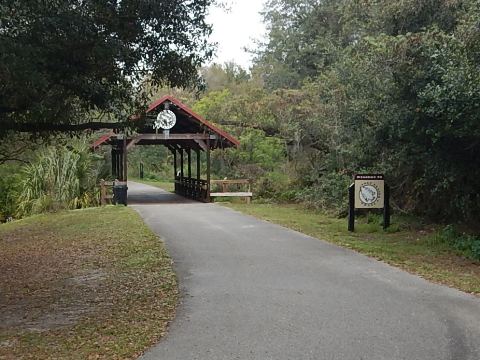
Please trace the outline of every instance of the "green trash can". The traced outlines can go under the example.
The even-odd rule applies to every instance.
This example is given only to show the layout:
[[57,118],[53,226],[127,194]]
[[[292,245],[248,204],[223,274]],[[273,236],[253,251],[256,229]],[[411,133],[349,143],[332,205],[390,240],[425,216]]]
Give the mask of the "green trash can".
[[127,206],[127,192],[128,188],[126,182],[116,181],[114,182],[113,191],[113,202],[115,205],[119,205],[119,204]]

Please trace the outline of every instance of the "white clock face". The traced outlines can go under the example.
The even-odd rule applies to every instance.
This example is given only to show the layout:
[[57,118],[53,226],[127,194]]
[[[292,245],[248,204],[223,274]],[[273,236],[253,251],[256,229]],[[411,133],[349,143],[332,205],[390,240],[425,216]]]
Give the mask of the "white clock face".
[[160,129],[168,130],[172,128],[173,128],[176,123],[176,117],[174,113],[170,110],[163,110],[158,114],[153,126],[154,129]]

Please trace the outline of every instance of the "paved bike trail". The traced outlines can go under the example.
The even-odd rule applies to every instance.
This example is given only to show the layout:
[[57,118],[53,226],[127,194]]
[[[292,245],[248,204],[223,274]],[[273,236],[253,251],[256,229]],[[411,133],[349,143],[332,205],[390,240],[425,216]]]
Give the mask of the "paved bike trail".
[[277,360],[312,359],[371,360],[424,359],[480,360],[480,299],[447,287],[437,285],[393,267],[354,252],[279,226],[248,216],[218,205],[189,201],[151,186],[129,182],[129,200],[151,229],[165,241],[178,275],[181,291],[181,304],[165,338],[143,355],[142,359],[183,360],[203,359],[214,360],[240,359]]

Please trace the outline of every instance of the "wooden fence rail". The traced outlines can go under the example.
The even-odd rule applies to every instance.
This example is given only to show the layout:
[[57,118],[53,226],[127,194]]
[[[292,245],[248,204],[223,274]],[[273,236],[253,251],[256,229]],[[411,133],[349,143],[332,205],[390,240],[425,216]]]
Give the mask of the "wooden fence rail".
[[177,176],[175,180],[175,193],[191,199],[202,201],[207,201],[207,181],[205,180],[187,177],[181,177]]
[[[240,197],[245,198],[247,203],[250,203],[254,193],[251,192],[251,181],[248,179],[244,179],[230,180],[226,179],[224,180],[211,180],[209,184],[220,186],[222,191],[220,192],[211,192],[210,195],[211,198],[220,197]],[[246,187],[246,191],[229,191],[229,187],[237,185],[237,187],[242,186]]]
[[105,206],[108,203],[112,203],[113,197],[113,190],[114,182],[112,181],[106,181],[102,179],[100,183],[100,202],[101,206]]

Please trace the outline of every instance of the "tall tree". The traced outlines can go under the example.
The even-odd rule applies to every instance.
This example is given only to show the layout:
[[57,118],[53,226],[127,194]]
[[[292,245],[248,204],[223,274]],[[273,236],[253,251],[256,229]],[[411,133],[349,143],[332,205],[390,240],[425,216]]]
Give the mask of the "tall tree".
[[211,57],[212,48],[207,40],[211,30],[205,19],[208,8],[216,0],[111,0],[107,1],[93,0],[3,0],[0,4],[0,137],[9,128],[17,129],[36,128],[40,130],[59,124],[80,124],[107,114],[117,120],[124,119],[132,111],[143,107],[148,97],[142,90],[141,82],[147,78],[152,85],[189,86],[197,85],[199,65]]
[[341,7],[344,0],[270,0],[265,4],[264,19],[267,26],[268,36],[268,42],[261,48],[257,55],[257,66],[261,67],[264,73],[266,86],[273,89],[278,88],[299,88],[303,80],[308,77],[314,77],[323,67],[330,65],[335,57],[338,39],[342,28],[341,15]]
[[[304,167],[300,177],[303,186],[312,187],[315,201],[325,203],[321,198],[330,198],[340,204],[345,191],[338,191],[339,176],[349,179],[353,173],[364,171],[385,172],[392,187],[395,206],[442,219],[475,219],[480,212],[478,176],[480,168],[479,101],[480,34],[479,30],[480,6],[478,0],[374,0],[269,0],[264,16],[270,31],[268,41],[258,54],[257,67],[263,70],[266,85],[292,105],[282,106],[282,101],[274,108],[280,131],[300,135],[294,139],[303,157],[312,159],[310,166]],[[276,88],[291,88],[280,93]],[[335,199],[330,196],[335,193],[341,196]]]

